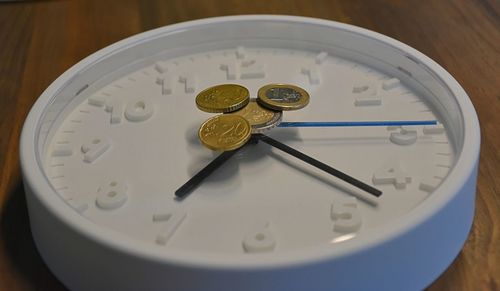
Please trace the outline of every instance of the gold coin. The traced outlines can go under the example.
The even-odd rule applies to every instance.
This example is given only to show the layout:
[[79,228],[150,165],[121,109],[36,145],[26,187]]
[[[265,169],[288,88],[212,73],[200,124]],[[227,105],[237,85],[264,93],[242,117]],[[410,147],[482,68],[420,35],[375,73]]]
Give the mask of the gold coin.
[[248,120],[252,128],[252,133],[260,133],[264,131],[275,127],[281,122],[282,118],[282,112],[268,109],[259,105],[254,97],[252,98],[246,106],[241,109],[230,114],[240,115],[241,116]]
[[210,149],[220,151],[228,151],[236,149],[244,145],[251,137],[251,127],[248,121],[243,117],[238,115],[228,114],[226,115],[218,115],[211,118],[204,122],[201,126],[198,133],[199,138],[203,145],[204,145]]
[[275,110],[295,110],[300,109],[306,106],[309,102],[309,94],[303,89],[299,87],[293,85],[285,84],[269,84],[259,89],[258,93],[258,97],[257,101],[263,106]]
[[239,109],[245,106],[249,101],[249,93],[248,89],[242,86],[234,84],[222,84],[205,89],[196,96],[196,105],[200,110],[211,113],[228,113]]

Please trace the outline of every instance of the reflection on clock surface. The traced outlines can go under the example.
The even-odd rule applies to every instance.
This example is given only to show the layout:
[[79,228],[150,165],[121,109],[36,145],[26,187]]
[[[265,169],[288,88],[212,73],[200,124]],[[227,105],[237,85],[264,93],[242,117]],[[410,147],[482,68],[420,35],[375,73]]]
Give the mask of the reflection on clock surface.
[[305,51],[271,48],[236,47],[148,62],[143,67],[99,88],[61,115],[58,125],[52,130],[44,158],[46,174],[59,195],[72,208],[90,221],[159,247],[232,254],[276,252],[327,244],[346,243],[356,239],[356,234],[398,219],[416,207],[438,187],[454,164],[454,149],[445,129],[441,124],[433,126],[384,127],[274,128],[265,134],[383,191],[383,195],[376,198],[271,147],[263,143],[246,146],[209,177],[185,200],[176,200],[173,192],[218,155],[202,146],[197,137],[199,125],[214,114],[199,111],[194,102],[196,94],[209,87],[224,83],[239,84],[249,89],[251,97],[256,97],[258,89],[269,83],[290,83],[304,88],[310,95],[309,105],[301,110],[283,113],[283,121],[368,121],[391,120],[432,120],[440,117],[424,99],[399,79],[367,66],[320,51]]

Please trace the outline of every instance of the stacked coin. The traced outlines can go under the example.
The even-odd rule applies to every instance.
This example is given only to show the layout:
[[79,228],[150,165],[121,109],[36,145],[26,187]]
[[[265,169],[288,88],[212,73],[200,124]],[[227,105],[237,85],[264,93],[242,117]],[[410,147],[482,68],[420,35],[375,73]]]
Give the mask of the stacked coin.
[[220,151],[228,151],[236,149],[244,145],[251,137],[251,127],[248,121],[242,116],[230,114],[226,114],[222,115],[218,115],[211,118],[204,122],[201,126],[198,133],[199,138],[204,145],[210,149]]
[[266,108],[259,105],[255,98],[252,98],[246,106],[239,110],[232,113],[231,114],[239,115],[247,119],[250,124],[252,129],[252,133],[260,133],[275,127],[281,122],[282,118],[282,111],[271,110]]
[[234,84],[222,84],[204,90],[196,96],[196,104],[199,109],[206,112],[215,113],[230,113],[212,117],[203,123],[200,128],[198,134],[201,141],[205,146],[213,150],[224,151],[228,151],[236,149],[247,143],[252,133],[259,133],[277,126],[281,122],[283,110],[296,110],[305,107],[309,101],[309,94],[303,89],[294,85],[280,84],[269,84],[259,89],[258,94],[258,98],[250,100],[248,89],[242,86]]
[[309,102],[309,94],[303,89],[299,87],[293,85],[285,84],[271,84],[264,86],[258,90],[258,97],[257,101],[263,106],[273,110],[285,111],[290,110],[297,110],[302,108],[306,106]]
[[235,111],[247,105],[249,101],[249,92],[247,88],[236,84],[222,84],[205,89],[196,96],[196,105],[200,110],[211,113],[226,113]]

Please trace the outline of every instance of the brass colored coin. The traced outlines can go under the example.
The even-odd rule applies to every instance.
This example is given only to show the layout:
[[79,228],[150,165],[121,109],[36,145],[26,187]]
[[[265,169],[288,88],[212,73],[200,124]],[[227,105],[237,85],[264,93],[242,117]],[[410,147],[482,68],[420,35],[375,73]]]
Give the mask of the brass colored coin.
[[222,84],[205,89],[196,96],[196,105],[200,110],[211,113],[228,113],[239,109],[245,106],[249,101],[249,93],[248,89],[242,86],[234,84]]
[[228,151],[236,149],[244,145],[251,137],[251,127],[248,121],[243,117],[238,115],[228,114],[226,115],[218,115],[211,118],[204,122],[201,126],[198,133],[201,142],[210,149],[220,151]]
[[257,100],[261,105],[274,110],[295,110],[300,109],[306,106],[309,102],[309,94],[303,89],[299,87],[293,85],[285,84],[269,84],[259,89],[258,94],[258,98]]
[[275,127],[281,122],[282,118],[282,112],[268,109],[258,104],[255,98],[252,98],[246,106],[239,110],[230,114],[233,114],[242,116],[247,119],[250,124],[252,128],[252,133],[260,133],[264,131]]

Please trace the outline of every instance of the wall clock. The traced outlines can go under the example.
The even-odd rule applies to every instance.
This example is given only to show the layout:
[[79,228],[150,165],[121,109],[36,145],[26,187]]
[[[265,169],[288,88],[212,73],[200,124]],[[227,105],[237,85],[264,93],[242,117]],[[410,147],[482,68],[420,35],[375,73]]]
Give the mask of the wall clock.
[[[168,26],[136,35],[92,54],[61,75],[38,99],[25,122],[21,140],[21,162],[33,236],[40,254],[53,273],[69,288],[77,290],[319,290],[345,289],[404,290],[424,288],[442,273],[461,250],[472,224],[480,137],[478,121],[471,102],[459,84],[439,65],[415,50],[395,40],[361,28],[325,20],[284,16],[236,16],[200,20]],[[200,111],[194,102],[196,94],[209,87],[225,83],[238,84],[248,89],[251,98],[257,97],[259,88],[271,83],[294,84],[310,94],[309,104],[300,110],[283,112],[282,123],[305,122],[313,127],[274,127],[263,134],[382,191],[382,195],[374,196],[262,142],[245,146],[202,182],[187,198],[177,199],[174,192],[220,154],[203,147],[197,137],[198,126],[215,114]],[[383,124],[390,121],[414,121],[435,120],[435,125]],[[335,124],[359,125],[359,121],[378,126],[330,126]]]

